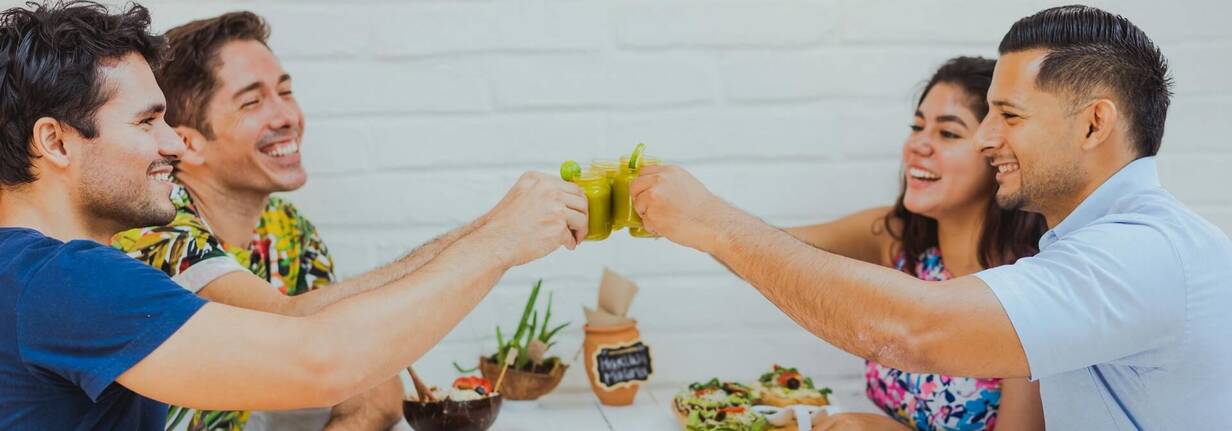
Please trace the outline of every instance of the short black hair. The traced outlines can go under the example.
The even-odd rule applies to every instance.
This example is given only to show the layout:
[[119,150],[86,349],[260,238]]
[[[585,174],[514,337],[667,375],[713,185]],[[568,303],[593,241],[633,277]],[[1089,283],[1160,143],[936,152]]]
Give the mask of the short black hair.
[[155,68],[161,59],[165,45],[162,37],[149,33],[150,17],[148,10],[139,4],[130,4],[125,11],[112,15],[104,5],[87,1],[58,1],[54,3],[27,2],[25,7],[14,7],[0,12],[0,187],[23,185],[38,178],[33,168],[34,153],[31,144],[34,123],[40,118],[49,117],[63,122],[88,138],[97,137],[98,131],[94,119],[96,112],[110,97],[99,74],[99,68],[132,53],[139,54]]
[[999,51],[1001,55],[1035,49],[1044,49],[1048,52],[1040,67],[1036,83],[1041,89],[1064,92],[1081,103],[1092,93],[1102,88],[1111,91],[1118,102],[1126,104],[1130,137],[1139,157],[1155,156],[1161,146],[1167,112],[1170,103],[1172,82],[1166,60],[1160,50],[1144,32],[1126,18],[1093,7],[1072,5],[1046,9],[1016,22],[1000,42]]

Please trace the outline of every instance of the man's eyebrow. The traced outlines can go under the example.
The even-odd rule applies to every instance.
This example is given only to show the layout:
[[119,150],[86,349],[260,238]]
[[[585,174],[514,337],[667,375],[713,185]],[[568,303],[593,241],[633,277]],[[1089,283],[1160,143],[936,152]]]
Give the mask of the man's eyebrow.
[[146,108],[138,112],[135,116],[138,117],[145,117],[155,115],[166,111],[166,103],[157,102],[153,103]]
[[[250,91],[256,90],[260,88],[261,84],[258,80],[257,82],[253,82],[235,92],[232,97],[237,98],[241,95]],[[280,84],[291,80],[291,76],[288,74],[284,74],[280,76],[278,83]]]
[[994,100],[989,102],[990,104],[999,108],[1005,107],[1009,107],[1013,109],[1020,110],[1024,110],[1024,108],[1009,101],[1003,100]]
[[261,84],[260,82],[253,82],[236,91],[233,95],[233,99],[238,97],[243,94],[260,88]]

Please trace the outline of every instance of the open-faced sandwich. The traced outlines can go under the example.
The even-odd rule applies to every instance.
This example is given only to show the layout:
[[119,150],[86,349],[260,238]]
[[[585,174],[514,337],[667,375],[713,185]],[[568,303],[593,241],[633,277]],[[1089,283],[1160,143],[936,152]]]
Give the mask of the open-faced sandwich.
[[816,388],[811,378],[801,376],[795,368],[785,368],[775,364],[771,371],[761,375],[758,381],[753,386],[753,397],[760,399],[760,404],[782,407],[800,404],[822,406],[829,405],[828,395],[833,392],[827,387]]
[[704,383],[693,383],[687,388],[677,393],[673,399],[673,410],[686,431],[763,431],[770,428],[765,418],[751,410],[752,400],[752,389],[739,383],[721,382],[716,378]]

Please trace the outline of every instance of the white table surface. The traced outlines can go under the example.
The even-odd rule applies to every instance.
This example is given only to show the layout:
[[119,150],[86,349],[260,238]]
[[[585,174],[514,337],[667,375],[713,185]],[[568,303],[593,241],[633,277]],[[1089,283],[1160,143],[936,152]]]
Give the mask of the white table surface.
[[[682,429],[670,409],[670,401],[679,388],[653,386],[640,389],[633,405],[618,407],[601,405],[591,392],[559,390],[536,401],[504,401],[497,420],[489,431],[534,431],[549,430],[602,431],[677,431]],[[863,401],[858,399],[847,400],[831,398],[837,405],[844,406]],[[404,422],[396,430],[411,430]]]

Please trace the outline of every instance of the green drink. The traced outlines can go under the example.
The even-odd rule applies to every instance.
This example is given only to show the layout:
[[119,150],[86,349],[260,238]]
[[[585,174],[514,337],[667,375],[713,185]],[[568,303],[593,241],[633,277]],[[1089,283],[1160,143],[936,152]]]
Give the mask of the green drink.
[[619,173],[619,163],[617,160],[607,159],[595,159],[591,161],[590,170],[597,172],[602,172],[607,178],[609,182],[613,182],[615,178]]
[[[656,236],[642,229],[642,221],[634,209],[632,198],[629,192],[629,186],[637,177],[641,167],[630,167],[629,158],[626,156],[621,158],[620,169],[612,184],[613,207],[613,229],[617,230],[624,227],[630,228],[630,235],[641,237],[652,237]],[[641,156],[641,166],[651,166],[660,164],[659,159],[652,156]]]
[[586,195],[588,203],[588,233],[584,240],[591,241],[597,241],[605,239],[609,236],[612,230],[612,188],[606,176],[602,173],[588,170],[573,178],[571,182],[579,186]]

